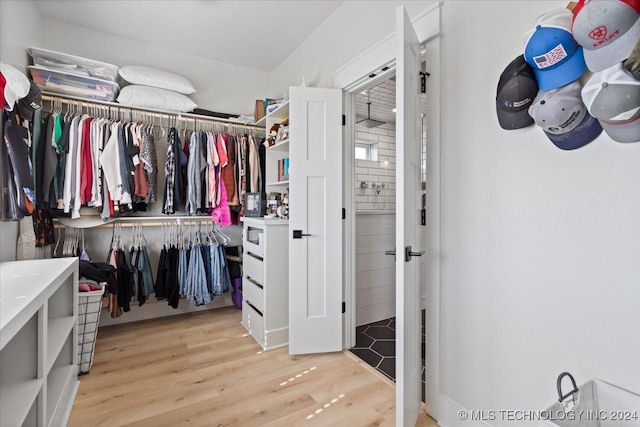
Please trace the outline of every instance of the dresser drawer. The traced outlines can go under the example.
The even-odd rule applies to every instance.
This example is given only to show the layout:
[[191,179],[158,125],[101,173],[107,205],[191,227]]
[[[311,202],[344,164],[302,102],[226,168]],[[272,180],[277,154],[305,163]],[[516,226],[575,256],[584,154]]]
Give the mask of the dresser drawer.
[[260,257],[264,257],[264,237],[263,230],[258,228],[247,226],[245,230],[245,239],[243,243],[245,252],[251,253]]
[[260,313],[249,303],[243,306],[243,318],[246,312],[247,321],[249,328],[249,333],[251,334],[261,347],[264,347],[264,339],[265,335],[264,328],[264,319],[261,313]]
[[250,254],[246,253],[243,259],[243,265],[244,275],[249,277],[260,284],[264,284],[264,264],[263,260],[256,258]]
[[247,300],[261,312],[264,313],[264,291],[263,287],[252,279],[245,277],[245,280],[243,280],[243,294]]

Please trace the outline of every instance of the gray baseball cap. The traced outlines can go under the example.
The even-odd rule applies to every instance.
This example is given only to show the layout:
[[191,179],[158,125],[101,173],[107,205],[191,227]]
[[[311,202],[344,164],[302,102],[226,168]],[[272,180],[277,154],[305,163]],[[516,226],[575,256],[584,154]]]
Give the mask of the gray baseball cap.
[[628,58],[640,37],[640,0],[580,0],[575,8],[572,26],[572,33],[574,38],[583,48],[585,62],[590,71],[594,72],[601,71]]
[[542,128],[547,137],[559,148],[566,150],[571,150],[579,148],[591,142],[602,132],[602,128],[598,121],[589,114],[581,98],[581,84],[577,81],[549,91],[539,91],[529,110],[529,114],[534,118],[536,125]]
[[620,62],[611,67],[593,74],[582,90],[582,97],[590,114],[598,119],[604,130],[612,139],[618,142],[640,142],[640,82],[628,73]]

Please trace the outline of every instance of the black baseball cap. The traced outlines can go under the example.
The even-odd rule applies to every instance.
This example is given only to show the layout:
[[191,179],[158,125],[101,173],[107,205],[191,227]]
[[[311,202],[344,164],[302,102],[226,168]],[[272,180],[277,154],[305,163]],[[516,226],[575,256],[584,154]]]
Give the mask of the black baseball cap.
[[500,77],[497,89],[496,104],[497,117],[500,125],[503,129],[512,130],[528,127],[534,123],[533,118],[528,114],[528,110],[536,96],[538,92],[538,86],[536,78],[532,68],[525,60],[523,55],[519,55],[505,68]]
[[23,98],[18,101],[18,111],[21,119],[25,120],[32,121],[34,112],[42,108],[42,98],[40,89],[32,82],[30,82],[30,89],[27,95]]

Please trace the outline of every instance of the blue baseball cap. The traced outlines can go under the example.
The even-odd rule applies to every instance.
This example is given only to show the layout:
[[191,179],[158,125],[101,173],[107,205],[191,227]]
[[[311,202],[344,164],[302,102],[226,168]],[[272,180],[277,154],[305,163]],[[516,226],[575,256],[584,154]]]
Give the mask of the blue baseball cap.
[[558,88],[579,79],[586,70],[586,65],[582,48],[574,39],[571,32],[572,13],[567,9],[557,9],[539,17],[533,29],[528,32],[525,38],[524,58],[533,69],[540,89],[546,91]]

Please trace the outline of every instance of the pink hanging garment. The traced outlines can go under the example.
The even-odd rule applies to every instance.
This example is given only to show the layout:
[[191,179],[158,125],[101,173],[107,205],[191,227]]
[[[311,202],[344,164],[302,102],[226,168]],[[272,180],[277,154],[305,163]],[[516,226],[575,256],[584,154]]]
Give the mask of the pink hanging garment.
[[227,193],[223,182],[220,182],[220,201],[219,205],[214,208],[211,215],[214,223],[217,223],[221,226],[227,226],[231,225],[231,218],[230,209],[227,200]]

